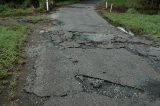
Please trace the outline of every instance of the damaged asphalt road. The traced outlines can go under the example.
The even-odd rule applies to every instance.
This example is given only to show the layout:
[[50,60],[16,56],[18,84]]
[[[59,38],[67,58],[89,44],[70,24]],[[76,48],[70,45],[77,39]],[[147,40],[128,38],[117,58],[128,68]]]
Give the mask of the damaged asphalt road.
[[[102,17],[98,15],[94,8],[95,4],[88,3],[84,4],[77,4],[63,8],[61,8],[55,13],[51,14],[51,17],[56,20],[56,24],[48,30],[40,32],[39,37],[35,42],[27,47],[28,61],[27,63],[28,69],[31,73],[28,74],[27,81],[25,85],[25,92],[36,97],[37,101],[33,99],[29,101],[35,102],[37,106],[41,105],[44,106],[111,106],[159,106],[160,104],[160,56],[160,46],[152,41],[142,37],[139,37],[127,34],[106,22]],[[41,103],[37,100],[43,99]],[[25,106],[25,104],[21,104]]]

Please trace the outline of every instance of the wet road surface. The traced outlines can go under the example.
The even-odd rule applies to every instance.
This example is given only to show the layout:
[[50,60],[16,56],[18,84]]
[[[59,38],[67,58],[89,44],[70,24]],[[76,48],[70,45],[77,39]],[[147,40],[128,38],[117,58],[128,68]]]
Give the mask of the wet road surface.
[[51,18],[55,19],[55,25],[48,30],[41,33],[35,42],[27,47],[28,61],[27,65],[30,72],[27,78],[27,81],[24,88],[26,92],[35,96],[40,99],[44,99],[42,104],[36,102],[37,106],[41,105],[44,106],[159,106],[160,104],[159,97],[160,99],[160,47],[156,45],[151,41],[146,39],[146,38],[130,35],[111,25],[98,14],[95,9],[95,2],[90,2],[86,3],[80,3],[61,8],[50,16]]

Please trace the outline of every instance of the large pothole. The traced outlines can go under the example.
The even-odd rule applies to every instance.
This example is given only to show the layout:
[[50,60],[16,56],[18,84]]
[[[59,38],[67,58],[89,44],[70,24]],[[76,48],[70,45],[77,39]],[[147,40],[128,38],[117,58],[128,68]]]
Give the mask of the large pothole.
[[107,96],[113,98],[137,98],[143,93],[145,92],[141,89],[125,85],[123,85],[116,83],[101,79],[88,76],[84,75],[76,75],[75,77],[77,81],[79,81],[83,86],[83,90],[84,92],[93,93],[97,93],[101,95]]

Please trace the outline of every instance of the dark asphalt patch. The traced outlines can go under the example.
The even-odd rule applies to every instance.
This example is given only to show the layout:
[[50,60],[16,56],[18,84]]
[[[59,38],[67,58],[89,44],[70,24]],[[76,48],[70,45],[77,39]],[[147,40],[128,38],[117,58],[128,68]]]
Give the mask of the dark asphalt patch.
[[146,82],[145,83],[142,87],[144,90],[148,92],[148,94],[152,99],[153,100],[157,100],[155,99],[160,98],[160,81],[152,80],[150,80]]

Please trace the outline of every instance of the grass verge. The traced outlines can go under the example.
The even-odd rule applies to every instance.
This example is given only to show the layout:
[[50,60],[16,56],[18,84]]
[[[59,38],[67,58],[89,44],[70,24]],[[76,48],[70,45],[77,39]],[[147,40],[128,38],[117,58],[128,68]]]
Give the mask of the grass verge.
[[28,29],[28,26],[25,26],[13,24],[11,25],[1,25],[0,28],[0,85],[1,87],[4,83],[7,76],[8,78],[8,76],[10,72],[8,71],[12,70],[16,61],[18,56],[18,52],[20,47],[23,43],[23,42],[26,38]]
[[1,12],[0,15],[2,17],[17,16],[30,15],[34,14],[34,10],[30,8],[28,9],[8,9],[4,11]]
[[[30,7],[30,8],[23,7],[15,8],[12,7],[8,4],[4,5],[0,5],[0,17],[5,17],[20,16],[25,16],[30,15],[31,16],[37,13],[43,13],[47,11],[45,9],[44,6],[41,6],[38,8],[37,9],[33,8]],[[56,6],[63,6],[79,2],[81,0],[63,0],[58,2],[57,1]]]
[[148,37],[152,38],[157,41],[160,41],[160,16],[158,15],[146,15],[138,14],[122,13],[113,13],[103,12],[102,14],[108,19],[115,25],[118,25],[124,27],[129,30],[131,30],[136,33],[143,34],[147,34]]
[[17,22],[21,22],[18,24],[16,24],[16,22],[9,21],[9,24],[6,25],[4,21],[0,28],[0,95],[1,93],[0,97],[4,98],[2,101],[2,102],[12,104],[14,106],[18,103],[16,102],[17,90],[17,85],[19,81],[19,79],[21,75],[24,71],[23,71],[26,60],[25,52],[23,46],[26,40],[26,38],[33,25],[41,21],[46,21],[47,23],[51,19],[43,16],[28,16],[26,17],[22,17],[22,18],[17,20]]
[[18,7],[20,8],[15,8],[11,7],[6,4],[7,5],[0,5],[0,17],[4,17],[19,16],[34,15],[36,13],[44,13],[45,12],[44,8],[41,7],[36,9],[32,8],[24,8],[20,7],[22,8]]

